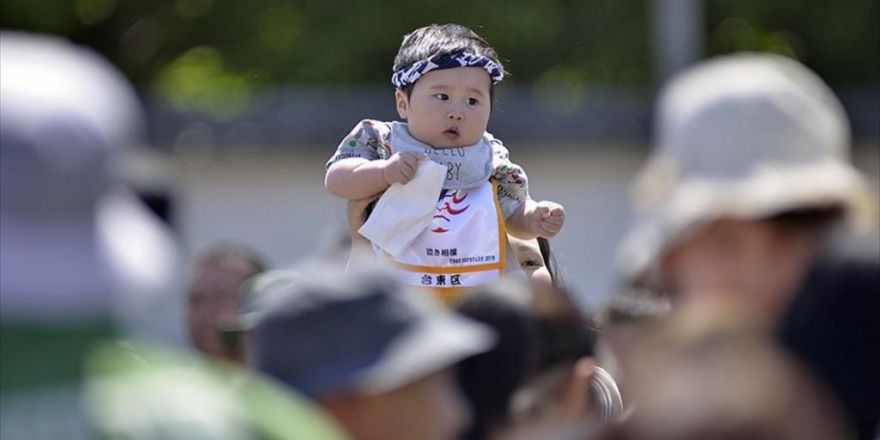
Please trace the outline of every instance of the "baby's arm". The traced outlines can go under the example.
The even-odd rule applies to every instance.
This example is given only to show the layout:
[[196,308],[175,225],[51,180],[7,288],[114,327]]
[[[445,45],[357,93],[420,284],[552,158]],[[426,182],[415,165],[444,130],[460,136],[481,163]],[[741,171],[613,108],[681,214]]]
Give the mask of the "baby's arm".
[[419,156],[413,153],[404,152],[394,154],[388,159],[369,160],[362,158],[346,158],[333,163],[328,169],[325,178],[325,185],[332,194],[351,200],[363,199],[377,194],[385,190],[394,183],[405,184],[413,177],[418,166]]
[[522,167],[510,161],[508,151],[498,139],[490,136],[493,148],[493,177],[498,185],[498,192],[499,202],[506,219],[505,224],[510,234],[523,239],[533,239],[537,237],[552,238],[560,231],[564,223],[564,209],[560,204],[549,201],[535,201],[529,196],[528,187],[528,178]]
[[325,177],[325,186],[332,194],[351,200],[357,200],[377,195],[394,183],[406,184],[414,175],[418,160],[414,154],[390,154],[390,148],[387,143],[390,137],[390,125],[380,121],[366,119],[359,122],[343,140],[335,153],[329,160]]
[[537,237],[552,238],[560,231],[564,223],[565,217],[563,205],[550,201],[543,201],[537,202],[531,199],[528,199],[519,205],[518,209],[506,220],[506,225],[509,233],[517,237],[524,239],[532,239]]

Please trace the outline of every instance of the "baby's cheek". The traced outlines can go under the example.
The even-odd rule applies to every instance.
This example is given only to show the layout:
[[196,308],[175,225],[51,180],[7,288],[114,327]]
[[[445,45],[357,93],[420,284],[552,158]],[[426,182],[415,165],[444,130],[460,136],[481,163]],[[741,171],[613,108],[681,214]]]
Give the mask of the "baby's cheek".
[[552,278],[548,270],[545,266],[541,266],[534,269],[531,274],[527,274],[531,281],[542,284],[552,285]]

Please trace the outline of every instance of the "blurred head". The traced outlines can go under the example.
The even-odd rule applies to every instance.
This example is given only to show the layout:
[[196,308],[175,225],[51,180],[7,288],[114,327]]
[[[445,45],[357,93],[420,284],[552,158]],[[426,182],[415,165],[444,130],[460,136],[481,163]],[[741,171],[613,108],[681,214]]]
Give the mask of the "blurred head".
[[225,244],[213,247],[198,255],[190,268],[187,296],[186,320],[189,333],[190,341],[195,348],[204,354],[215,358],[238,361],[242,359],[241,346],[232,338],[236,335],[227,334],[224,341],[224,328],[238,322],[241,309],[243,287],[248,279],[264,271],[265,266],[261,258],[250,249],[240,245]]
[[474,411],[474,422],[466,437],[473,439],[492,438],[499,435],[524,435],[528,438],[541,438],[566,432],[579,432],[586,425],[595,425],[620,411],[619,400],[613,380],[596,367],[593,350],[596,334],[588,316],[581,312],[565,292],[545,285],[535,284],[528,286],[508,282],[464,295],[457,306],[458,312],[491,326],[498,334],[498,344],[489,351],[465,360],[459,367],[459,381]]
[[534,287],[530,313],[536,341],[532,368],[529,379],[514,395],[511,409],[515,417],[525,422],[539,423],[542,415],[559,410],[568,414],[567,420],[561,421],[575,431],[613,420],[622,410],[619,393],[615,384],[595,362],[595,349],[598,333],[592,316],[584,312],[569,293],[563,289],[539,285]]
[[17,310],[17,314],[91,314],[108,311],[111,280],[103,273],[95,230],[95,217],[113,182],[111,164],[122,148],[135,139],[141,123],[141,109],[131,87],[118,71],[92,51],[78,47],[58,38],[5,31],[0,36],[0,102],[3,110],[0,116],[0,218],[2,222],[2,293],[4,314]]
[[467,424],[469,413],[457,391],[449,369],[463,358],[488,349],[494,337],[487,328],[443,309],[424,293],[405,286],[389,275],[376,270],[329,274],[316,269],[286,290],[258,322],[252,334],[255,364],[258,369],[319,402],[357,439],[455,438]]
[[291,288],[302,280],[302,274],[297,271],[286,269],[266,270],[248,278],[241,286],[236,294],[237,302],[234,308],[237,314],[231,317],[232,308],[224,308],[224,312],[216,324],[215,328],[221,339],[225,359],[249,365],[253,364],[255,360],[252,341],[252,330],[263,316],[272,309],[274,304],[286,295]]
[[649,292],[626,290],[613,295],[609,301],[604,307],[598,317],[600,329],[596,347],[596,352],[599,362],[613,377],[619,388],[624,400],[628,405],[632,403],[627,394],[627,386],[624,372],[625,366],[631,362],[632,350],[643,337],[649,334],[654,325],[669,314],[670,308],[669,299]]
[[780,234],[778,218],[805,217],[817,219],[810,225],[829,225],[845,219],[868,224],[874,213],[874,203],[865,183],[849,162],[849,127],[841,105],[829,88],[811,71],[795,61],[775,55],[739,54],[706,61],[680,74],[664,87],[657,107],[655,151],[635,184],[635,203],[639,221],[622,248],[621,261],[626,277],[649,283],[677,295],[687,291],[739,293],[777,309],[781,292],[790,290],[791,279],[797,279],[800,265],[808,259],[809,243],[816,243],[815,228],[797,228],[793,233]]
[[532,293],[525,285],[507,283],[502,286],[486,287],[462,296],[456,306],[456,310],[466,316],[490,326],[496,333],[498,338],[494,347],[488,351],[464,360],[458,367],[458,381],[474,414],[472,424],[465,437],[469,439],[487,439],[491,433],[510,423],[512,417],[510,409],[513,395],[526,381],[536,357],[536,333],[532,323],[531,309]]
[[134,90],[121,73],[95,52],[55,37],[5,31],[0,34],[0,238],[0,291],[3,321],[17,320],[43,323],[109,319],[134,332],[179,342],[179,314],[175,313],[178,302],[168,294],[178,290],[177,249],[168,230],[113,174],[113,165],[127,147],[140,141],[143,113]]
[[481,139],[486,129],[492,105],[494,83],[503,78],[503,68],[495,52],[484,39],[468,28],[453,23],[420,28],[405,36],[394,62],[395,99],[398,112],[401,118],[407,121],[410,133],[419,140],[437,148],[446,148],[473,145]]

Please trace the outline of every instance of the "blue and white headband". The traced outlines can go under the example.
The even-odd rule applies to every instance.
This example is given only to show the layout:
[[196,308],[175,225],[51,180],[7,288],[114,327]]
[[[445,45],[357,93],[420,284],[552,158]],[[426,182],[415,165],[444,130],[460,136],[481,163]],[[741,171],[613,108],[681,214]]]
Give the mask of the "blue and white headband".
[[413,84],[423,75],[433,70],[461,67],[481,67],[486,70],[495,84],[503,80],[504,76],[503,70],[499,64],[487,57],[464,51],[454,52],[454,53],[437,56],[433,56],[405,67],[395,72],[392,76],[391,81],[394,86],[399,89],[403,89],[408,85]]

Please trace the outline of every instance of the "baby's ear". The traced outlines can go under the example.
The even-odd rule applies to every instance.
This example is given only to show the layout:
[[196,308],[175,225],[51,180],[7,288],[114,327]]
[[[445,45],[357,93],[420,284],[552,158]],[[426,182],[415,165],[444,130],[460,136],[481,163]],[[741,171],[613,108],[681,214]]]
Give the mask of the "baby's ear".
[[396,89],[395,94],[396,107],[399,115],[401,119],[405,120],[407,119],[408,99],[405,92],[399,89]]

